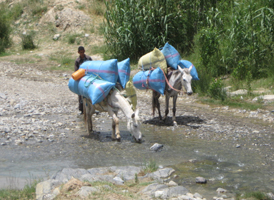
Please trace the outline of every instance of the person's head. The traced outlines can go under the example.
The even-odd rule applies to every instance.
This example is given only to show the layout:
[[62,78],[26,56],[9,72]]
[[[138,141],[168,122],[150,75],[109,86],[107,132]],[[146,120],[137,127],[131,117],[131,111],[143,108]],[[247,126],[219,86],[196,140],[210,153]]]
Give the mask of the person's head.
[[81,55],[79,56],[83,58],[85,53],[85,50],[83,46],[79,46],[78,49],[78,53]]

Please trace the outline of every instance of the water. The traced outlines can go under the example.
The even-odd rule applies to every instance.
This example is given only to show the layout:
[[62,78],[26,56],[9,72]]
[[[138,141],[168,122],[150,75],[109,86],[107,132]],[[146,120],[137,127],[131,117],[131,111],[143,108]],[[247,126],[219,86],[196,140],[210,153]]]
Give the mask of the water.
[[[212,198],[216,193],[216,189],[221,187],[233,192],[251,190],[270,192],[274,192],[274,172],[272,163],[266,163],[265,157],[255,151],[250,151],[245,148],[235,148],[230,140],[222,141],[208,141],[196,138],[196,139],[187,138],[186,127],[182,126],[177,128],[142,124],[143,141],[141,144],[135,143],[130,134],[126,129],[126,122],[120,122],[121,138],[121,142],[112,141],[110,137],[111,135],[111,121],[104,119],[104,124],[100,119],[93,124],[101,133],[92,138],[88,137],[82,121],[79,118],[77,122],[80,128],[69,134],[67,138],[54,143],[46,142],[26,147],[18,146],[8,146],[1,148],[0,171],[0,177],[9,177],[13,176],[22,179],[48,178],[60,169],[67,167],[78,168],[87,168],[109,166],[134,165],[141,166],[152,160],[159,165],[170,166],[175,169],[178,176],[174,181],[190,189],[193,193],[197,192],[208,198]],[[155,143],[159,143],[164,145],[163,149],[159,152],[155,152],[148,149]],[[208,180],[208,183],[204,185],[197,185],[194,178],[201,176]]]

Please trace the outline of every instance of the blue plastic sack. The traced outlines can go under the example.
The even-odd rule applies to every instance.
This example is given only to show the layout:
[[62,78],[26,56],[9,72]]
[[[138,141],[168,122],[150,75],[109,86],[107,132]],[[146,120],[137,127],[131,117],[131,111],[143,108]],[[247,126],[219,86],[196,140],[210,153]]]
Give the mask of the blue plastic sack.
[[91,74],[95,75],[99,75],[103,80],[108,81],[114,83],[116,83],[118,79],[118,72],[117,59],[110,59],[112,60],[102,61],[87,61],[80,65],[80,68],[85,69],[87,73],[87,74],[91,75]]
[[190,72],[191,75],[193,80],[199,80],[197,71],[195,67],[190,61],[184,60],[180,60],[178,63],[178,65],[182,68],[190,68],[190,66],[192,66],[192,70]]
[[79,81],[77,81],[72,78],[70,78],[69,81],[68,86],[69,88],[72,92],[77,94],[80,95],[78,88]]
[[166,43],[162,50],[161,51],[164,55],[168,66],[174,68],[172,69],[177,69],[178,62],[180,59],[180,55],[178,51],[171,45],[167,43]]
[[145,89],[151,89],[158,92],[163,95],[164,94],[165,86],[165,76],[163,72],[160,67],[159,67],[152,71],[148,70],[149,71],[141,71],[136,74],[133,78],[133,85],[138,89],[144,90]]
[[87,75],[80,79],[78,86],[79,94],[91,100],[93,105],[99,103],[107,96],[110,91],[115,85],[115,83],[113,83],[106,81],[98,79],[96,79],[96,76],[91,75]]
[[122,86],[124,89],[126,85],[129,80],[130,76],[130,58],[128,58],[120,62],[118,62],[118,81]]

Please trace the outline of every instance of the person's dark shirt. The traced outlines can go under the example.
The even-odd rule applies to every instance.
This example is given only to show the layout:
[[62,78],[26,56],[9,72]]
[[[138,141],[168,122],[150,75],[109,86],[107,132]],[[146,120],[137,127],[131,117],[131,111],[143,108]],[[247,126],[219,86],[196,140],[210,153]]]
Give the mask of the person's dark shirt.
[[75,71],[77,71],[82,63],[88,60],[92,61],[92,58],[89,56],[85,54],[84,58],[82,58],[84,59],[80,58],[80,56],[76,59],[74,69],[75,67]]

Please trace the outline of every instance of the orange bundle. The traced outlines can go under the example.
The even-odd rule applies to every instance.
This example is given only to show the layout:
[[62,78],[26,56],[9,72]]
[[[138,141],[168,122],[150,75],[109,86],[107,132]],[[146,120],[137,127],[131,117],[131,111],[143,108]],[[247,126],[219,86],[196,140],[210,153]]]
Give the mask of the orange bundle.
[[72,74],[72,78],[75,80],[78,80],[82,78],[85,74],[85,69],[81,69],[83,68],[79,69]]

